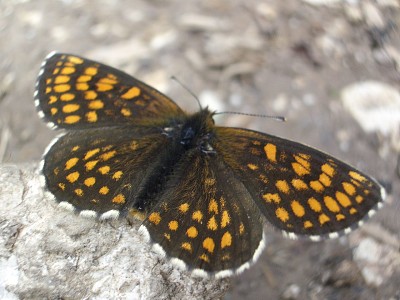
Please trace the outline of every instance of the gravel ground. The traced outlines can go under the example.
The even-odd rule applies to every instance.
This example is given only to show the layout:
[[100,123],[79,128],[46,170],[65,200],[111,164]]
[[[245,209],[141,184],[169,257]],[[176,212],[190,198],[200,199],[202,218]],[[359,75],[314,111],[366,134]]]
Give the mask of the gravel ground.
[[231,111],[285,116],[288,122],[282,123],[269,119],[235,115],[223,115],[216,118],[219,124],[244,127],[266,132],[311,145],[346,161],[378,179],[389,191],[388,204],[361,229],[341,239],[317,243],[287,240],[271,230],[267,247],[256,266],[232,279],[231,288],[225,299],[400,299],[400,223],[399,219],[400,171],[399,161],[400,145],[400,34],[400,4],[397,0],[312,1],[288,0],[208,1],[148,1],[0,0],[0,162],[11,163],[38,161],[46,145],[57,134],[48,129],[36,115],[32,93],[41,61],[52,50],[74,53],[112,65],[129,73],[167,94],[188,112],[197,110],[196,100],[169,76],[174,75],[199,97],[202,104],[219,111]]

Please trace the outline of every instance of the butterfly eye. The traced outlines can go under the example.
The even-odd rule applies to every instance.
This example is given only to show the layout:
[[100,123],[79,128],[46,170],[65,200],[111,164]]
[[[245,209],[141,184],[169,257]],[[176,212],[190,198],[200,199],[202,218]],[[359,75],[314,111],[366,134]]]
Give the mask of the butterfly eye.
[[192,141],[195,135],[195,131],[191,128],[193,127],[187,127],[182,130],[181,140],[180,143],[185,146],[189,145]]

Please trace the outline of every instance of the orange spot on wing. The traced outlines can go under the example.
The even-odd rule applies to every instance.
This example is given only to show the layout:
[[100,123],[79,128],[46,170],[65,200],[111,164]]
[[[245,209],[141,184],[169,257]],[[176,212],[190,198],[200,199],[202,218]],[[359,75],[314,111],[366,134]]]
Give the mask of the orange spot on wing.
[[65,75],[60,75],[56,77],[54,81],[54,84],[58,84],[67,83],[70,79],[70,77]]
[[101,156],[100,154],[100,159],[104,161],[106,161],[110,159],[115,156],[115,155],[117,152],[116,150],[112,150],[102,154]]
[[88,103],[88,108],[91,109],[95,110],[102,109],[104,107],[104,103],[100,100],[95,100]]
[[122,99],[129,100],[134,98],[140,95],[140,89],[136,87],[133,87],[131,88],[126,92],[122,95],[121,96]]
[[87,90],[84,94],[85,99],[88,100],[93,100],[97,98],[97,93],[95,91],[89,90],[88,92]]
[[324,186],[329,187],[331,184],[331,180],[329,176],[324,173],[323,173],[319,176],[319,180]]
[[68,75],[74,73],[76,69],[73,67],[65,67],[61,69],[61,74]]
[[366,178],[360,174],[354,171],[350,171],[349,174],[349,176],[356,180],[360,182],[365,182],[366,180]]
[[118,171],[114,173],[112,177],[114,180],[118,180],[122,177],[123,173],[122,171]]
[[123,194],[119,194],[115,196],[112,200],[113,203],[122,204],[126,203],[125,202],[125,196]]
[[85,69],[85,74],[92,76],[96,75],[98,71],[98,69],[94,67],[89,67]]
[[175,220],[171,221],[168,223],[168,225],[169,229],[173,231],[176,231],[178,229],[178,225],[179,225],[177,221]]
[[288,194],[290,190],[290,188],[286,180],[277,180],[275,185],[279,191],[284,192],[282,193]]
[[57,97],[52,95],[52,96],[49,97],[48,105],[49,104],[55,104],[53,103],[57,102],[58,98]]
[[109,193],[109,188],[106,186],[104,186],[100,188],[99,191],[100,194],[105,195]]
[[74,192],[76,195],[81,197],[82,195],[83,197],[83,190],[81,189],[75,189]]
[[333,177],[335,173],[335,169],[332,166],[328,164],[323,164],[321,167],[321,169],[323,172],[331,177]]
[[209,263],[210,262],[209,257],[205,254],[204,253],[200,255],[199,258],[201,260],[207,263]]
[[66,117],[65,116],[64,122],[67,124],[73,124],[79,122],[79,120],[82,118],[78,115],[71,115]]
[[215,199],[211,199],[209,203],[208,210],[211,213],[218,214],[218,205]]
[[98,160],[92,160],[94,161],[90,161],[85,164],[85,167],[86,171],[90,171],[91,170],[95,167],[98,162]]
[[324,187],[321,183],[320,181],[316,180],[315,181],[311,181],[310,183],[310,187],[317,192],[321,193],[322,192],[324,191]]
[[230,216],[227,210],[225,210],[222,212],[221,223],[221,227],[224,228],[229,224],[231,219],[230,220]]
[[355,198],[356,202],[360,204],[360,203],[364,201],[364,199],[361,195],[357,195]]
[[212,216],[209,220],[207,224],[207,228],[210,230],[214,231],[218,229],[218,226],[216,221],[215,216]]
[[190,238],[196,238],[198,234],[198,232],[196,228],[197,227],[192,226],[188,228],[186,232],[186,235]]
[[99,81],[99,83],[105,84],[109,84],[114,85],[119,82],[115,79],[109,78],[101,78]]
[[345,216],[342,214],[337,214],[336,217],[337,221],[340,221],[345,219]]
[[278,218],[283,222],[285,223],[286,222],[289,220],[289,215],[287,211],[287,210],[282,207],[278,207],[275,212],[277,218]]
[[203,213],[202,215],[201,211],[197,210],[198,211],[193,212],[192,217],[192,219],[200,223],[201,223],[203,217]]
[[68,56],[68,60],[73,63],[76,64],[81,64],[85,61],[84,60],[78,57],[72,56]]
[[258,168],[258,166],[253,164],[249,164],[247,165],[249,169],[253,170],[257,170]]
[[265,201],[271,203],[273,202],[277,204],[280,203],[281,199],[278,193],[267,193],[262,196]]
[[75,166],[76,164],[79,160],[77,157],[76,157],[69,159],[65,164],[65,170],[68,170]]
[[351,201],[347,195],[341,192],[336,192],[336,198],[341,205],[341,206],[346,207],[350,206],[351,205]]
[[86,152],[84,159],[85,160],[86,160],[97,154],[100,150],[99,148],[95,148],[95,149],[90,150]]
[[213,239],[209,237],[208,237],[203,240],[203,248],[207,250],[208,252],[212,253],[214,252],[215,244]]
[[244,232],[245,230],[244,225],[241,221],[239,228],[239,233],[241,236]]
[[89,85],[86,83],[77,83],[76,85],[76,89],[82,91],[87,91],[89,89]]
[[179,208],[178,208],[181,213],[186,213],[189,209],[189,205],[188,203],[184,203],[180,205]]
[[351,185],[353,184],[347,182],[343,182],[342,185],[344,190],[348,195],[353,196],[356,192],[356,190],[354,186],[355,185]]
[[107,166],[103,166],[98,169],[99,172],[104,175],[108,174],[109,170],[110,172],[110,167],[106,165]]
[[54,91],[58,93],[63,93],[70,90],[71,88],[72,87],[68,84],[58,84],[60,85],[55,85],[54,87]]
[[190,243],[186,242],[185,242],[181,244],[181,248],[187,251],[192,252],[192,245]]
[[62,109],[64,113],[71,113],[76,111],[79,110],[80,106],[81,105],[75,104],[66,104],[68,105],[64,105]]
[[132,113],[130,109],[126,108],[122,108],[121,110],[121,114],[126,117],[128,117],[132,115]]
[[307,220],[308,221],[305,221],[303,225],[305,229],[307,229],[313,227],[313,225],[311,221]]
[[339,212],[340,210],[340,208],[338,204],[333,198],[329,196],[325,196],[324,199],[325,206],[332,212]]
[[148,218],[149,221],[154,224],[157,225],[160,223],[161,219],[161,217],[159,213],[158,212],[154,212],[150,214]]
[[85,116],[87,117],[85,118],[89,121],[87,122],[96,122],[98,119],[97,113],[94,111],[90,111],[88,112],[87,112]]
[[308,199],[308,204],[313,211],[317,212],[321,212],[322,208],[320,202],[314,198],[312,197]]
[[75,94],[69,93],[65,93],[60,96],[61,101],[70,101],[74,99],[75,98]]
[[89,187],[93,186],[95,184],[96,180],[94,177],[90,177],[84,180],[84,184]]
[[101,83],[96,83],[97,89],[97,91],[101,92],[108,91],[112,89],[113,89],[113,85],[109,84]]
[[271,162],[276,163],[276,156],[277,150],[276,145],[269,143],[265,145],[264,150],[266,154],[267,159]]
[[77,82],[82,83],[90,81],[92,78],[92,76],[86,75],[82,75],[78,77]]
[[293,164],[292,162],[292,167],[295,173],[299,176],[303,176],[311,173],[310,172],[310,171],[300,164],[296,162],[294,162]]
[[77,172],[73,172],[67,175],[66,178],[70,183],[73,183],[77,181],[80,175],[79,172],[75,171]]
[[321,214],[319,217],[319,221],[321,225],[325,224],[326,222],[330,221],[330,218],[325,214]]
[[305,214],[305,210],[303,206],[301,205],[299,201],[295,200],[294,199],[291,203],[291,207],[294,214],[298,217],[303,217]]
[[300,190],[304,190],[308,189],[308,186],[303,180],[299,179],[293,179],[291,182],[291,183],[295,189]]
[[221,239],[221,249],[223,249],[223,248],[231,246],[232,242],[232,236],[228,231],[226,232],[225,232]]

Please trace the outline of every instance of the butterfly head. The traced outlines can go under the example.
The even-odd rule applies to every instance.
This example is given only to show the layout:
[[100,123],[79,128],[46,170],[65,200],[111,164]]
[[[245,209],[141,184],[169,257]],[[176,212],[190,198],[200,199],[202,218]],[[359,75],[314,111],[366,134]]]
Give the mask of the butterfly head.
[[209,153],[214,152],[210,144],[211,141],[214,136],[214,123],[213,116],[215,113],[210,111],[207,107],[188,117],[184,123],[182,127],[180,138],[180,143],[186,148],[196,148],[200,149],[204,153]]

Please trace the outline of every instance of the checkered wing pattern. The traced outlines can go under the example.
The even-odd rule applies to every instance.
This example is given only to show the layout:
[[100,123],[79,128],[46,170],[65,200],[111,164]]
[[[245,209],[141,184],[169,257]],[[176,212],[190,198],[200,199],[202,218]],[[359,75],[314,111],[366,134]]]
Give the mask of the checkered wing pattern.
[[385,197],[385,191],[375,180],[333,157],[301,144],[266,134],[239,128],[216,127],[213,119],[214,113],[205,108],[194,114],[186,114],[169,98],[138,80],[114,68],[70,54],[52,54],[43,62],[35,91],[35,102],[39,114],[50,127],[66,129],[66,133],[52,142],[41,161],[42,181],[46,187],[63,206],[87,216],[105,218],[132,215],[143,221],[140,230],[153,244],[154,249],[169,257],[173,262],[201,276],[225,277],[242,271],[256,260],[264,246],[263,225],[265,220],[291,238],[302,236],[315,240],[334,238],[357,227],[379,207]]
[[[221,272],[229,273],[240,268],[246,268],[255,259],[264,247],[262,219],[256,204],[246,188],[234,175],[233,171],[217,156],[204,156],[194,152],[186,154],[175,171],[174,175],[158,198],[158,204],[146,219],[143,225],[150,234],[151,240],[171,257],[182,262],[196,272],[216,273]],[[187,172],[193,169],[197,172]]]
[[140,195],[146,193],[144,183],[149,180],[150,173],[155,171],[160,164],[159,160],[166,148],[167,138],[154,128],[104,128],[100,129],[88,129],[84,131],[72,131],[57,139],[51,146],[45,155],[42,171],[46,182],[46,186],[59,202],[71,205],[78,212],[82,212],[99,216],[112,210],[115,215],[126,215],[130,209],[134,207]]
[[82,129],[109,126],[117,126],[123,124],[141,124],[151,122],[155,123],[158,118],[165,118],[183,114],[182,110],[170,99],[151,87],[121,71],[97,62],[73,55],[56,53],[51,53],[43,63],[38,77],[35,94],[35,103],[40,115],[50,127],[57,127],[69,129]]
[[244,129],[224,128],[217,128],[218,141],[215,145],[217,152],[235,172],[236,177],[241,180],[257,204],[261,212],[272,225],[280,229],[290,237],[294,238],[298,235],[304,235],[316,240],[325,237],[336,237],[342,233],[346,233],[361,224],[364,218],[372,214],[385,196],[385,191],[376,181],[352,167],[327,154],[295,142],[269,135]]

